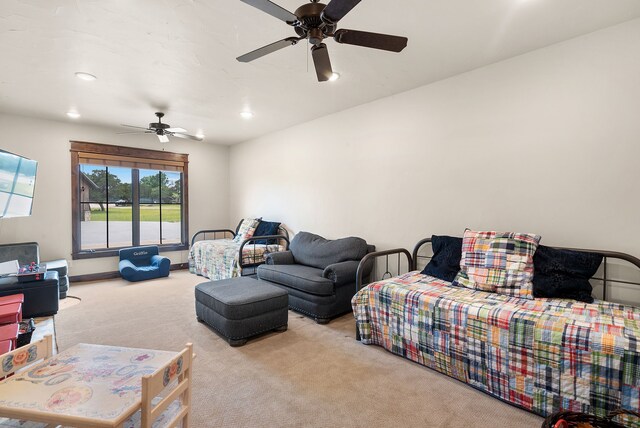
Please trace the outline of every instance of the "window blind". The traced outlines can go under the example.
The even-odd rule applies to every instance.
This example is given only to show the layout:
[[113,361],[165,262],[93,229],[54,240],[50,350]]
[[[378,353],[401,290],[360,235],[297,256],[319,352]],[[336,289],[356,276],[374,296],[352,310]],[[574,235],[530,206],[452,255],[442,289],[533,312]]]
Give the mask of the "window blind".
[[160,170],[183,172],[185,171],[185,164],[188,163],[188,155],[168,152],[92,143],[80,142],[71,141],[71,152],[77,152],[77,164],[86,164],[143,169]]
[[184,167],[182,162],[160,161],[149,159],[96,154],[79,152],[78,155],[78,160],[80,164],[104,165],[104,166],[123,167],[142,169],[176,171],[183,172]]

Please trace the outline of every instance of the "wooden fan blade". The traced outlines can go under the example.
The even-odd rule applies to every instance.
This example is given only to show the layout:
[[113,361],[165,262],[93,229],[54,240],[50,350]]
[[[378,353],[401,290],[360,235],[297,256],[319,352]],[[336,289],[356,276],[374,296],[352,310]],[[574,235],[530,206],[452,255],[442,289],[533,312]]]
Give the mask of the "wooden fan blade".
[[238,62],[249,62],[271,53],[272,53],[288,46],[295,45],[301,39],[294,37],[290,37],[270,44],[250,52],[237,58]]
[[120,132],[116,133],[116,135],[133,134],[144,134],[153,133],[153,131],[148,131],[149,130],[145,131],[134,131]]
[[333,73],[329,56],[327,48],[324,43],[319,43],[321,44],[316,45],[311,48],[312,54],[313,59],[317,75],[318,81],[322,82],[329,80]]
[[407,45],[408,39],[404,37],[368,32],[345,29],[340,29],[335,32],[334,37],[335,41],[342,44],[347,44],[396,52],[402,51]]
[[149,128],[136,126],[131,125],[121,124],[121,126],[132,128],[140,129],[145,130],[149,130]]
[[331,0],[328,4],[323,11],[323,15],[326,19],[332,23],[336,23],[340,20],[356,6],[361,0]]
[[204,139],[199,137],[181,133],[171,133],[168,135],[174,136],[179,138],[188,139],[199,141],[201,141]]
[[182,128],[176,127],[174,128],[169,128],[165,129],[165,132],[178,133],[185,133],[188,131]]
[[295,15],[287,10],[276,4],[268,0],[241,0],[241,1],[258,9],[268,14],[285,22],[290,25],[294,24],[298,19]]

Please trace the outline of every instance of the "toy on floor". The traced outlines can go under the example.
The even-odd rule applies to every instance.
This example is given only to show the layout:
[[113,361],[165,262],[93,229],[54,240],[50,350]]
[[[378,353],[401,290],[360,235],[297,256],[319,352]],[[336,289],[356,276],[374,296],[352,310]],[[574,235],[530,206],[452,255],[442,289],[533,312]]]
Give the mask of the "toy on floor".
[[140,247],[135,247],[119,250],[120,261],[119,264],[119,270],[122,277],[129,281],[140,281],[169,276],[170,266],[170,260],[166,257],[160,256],[159,251],[157,246],[144,246]]

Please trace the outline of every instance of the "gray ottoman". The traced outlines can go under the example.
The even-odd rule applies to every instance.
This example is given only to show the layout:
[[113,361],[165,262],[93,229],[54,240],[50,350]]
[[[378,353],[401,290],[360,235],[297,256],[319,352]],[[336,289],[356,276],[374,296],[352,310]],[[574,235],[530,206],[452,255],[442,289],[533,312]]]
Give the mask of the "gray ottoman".
[[195,289],[195,307],[198,321],[203,322],[214,329],[227,339],[231,346],[240,346],[245,344],[248,338],[272,330],[283,331],[287,330],[288,316],[288,295],[286,291],[264,281],[243,277],[239,277],[217,281],[210,281],[197,285]]

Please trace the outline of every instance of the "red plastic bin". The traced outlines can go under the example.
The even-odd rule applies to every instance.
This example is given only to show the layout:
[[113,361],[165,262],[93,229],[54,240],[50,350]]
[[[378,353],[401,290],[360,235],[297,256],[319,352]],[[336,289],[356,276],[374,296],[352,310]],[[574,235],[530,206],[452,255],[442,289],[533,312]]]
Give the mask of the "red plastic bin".
[[0,325],[5,324],[10,324],[19,323],[22,319],[22,303],[14,303],[10,304],[0,305]]
[[12,295],[4,296],[0,297],[0,306],[3,305],[18,303],[24,303],[24,295],[22,294],[16,294]]
[[0,341],[0,355],[4,354],[13,350],[12,342],[9,340],[2,340],[4,341]]
[[19,324],[8,324],[6,325],[0,326],[0,341],[9,340],[14,348],[15,348],[17,344],[17,340],[19,329]]

